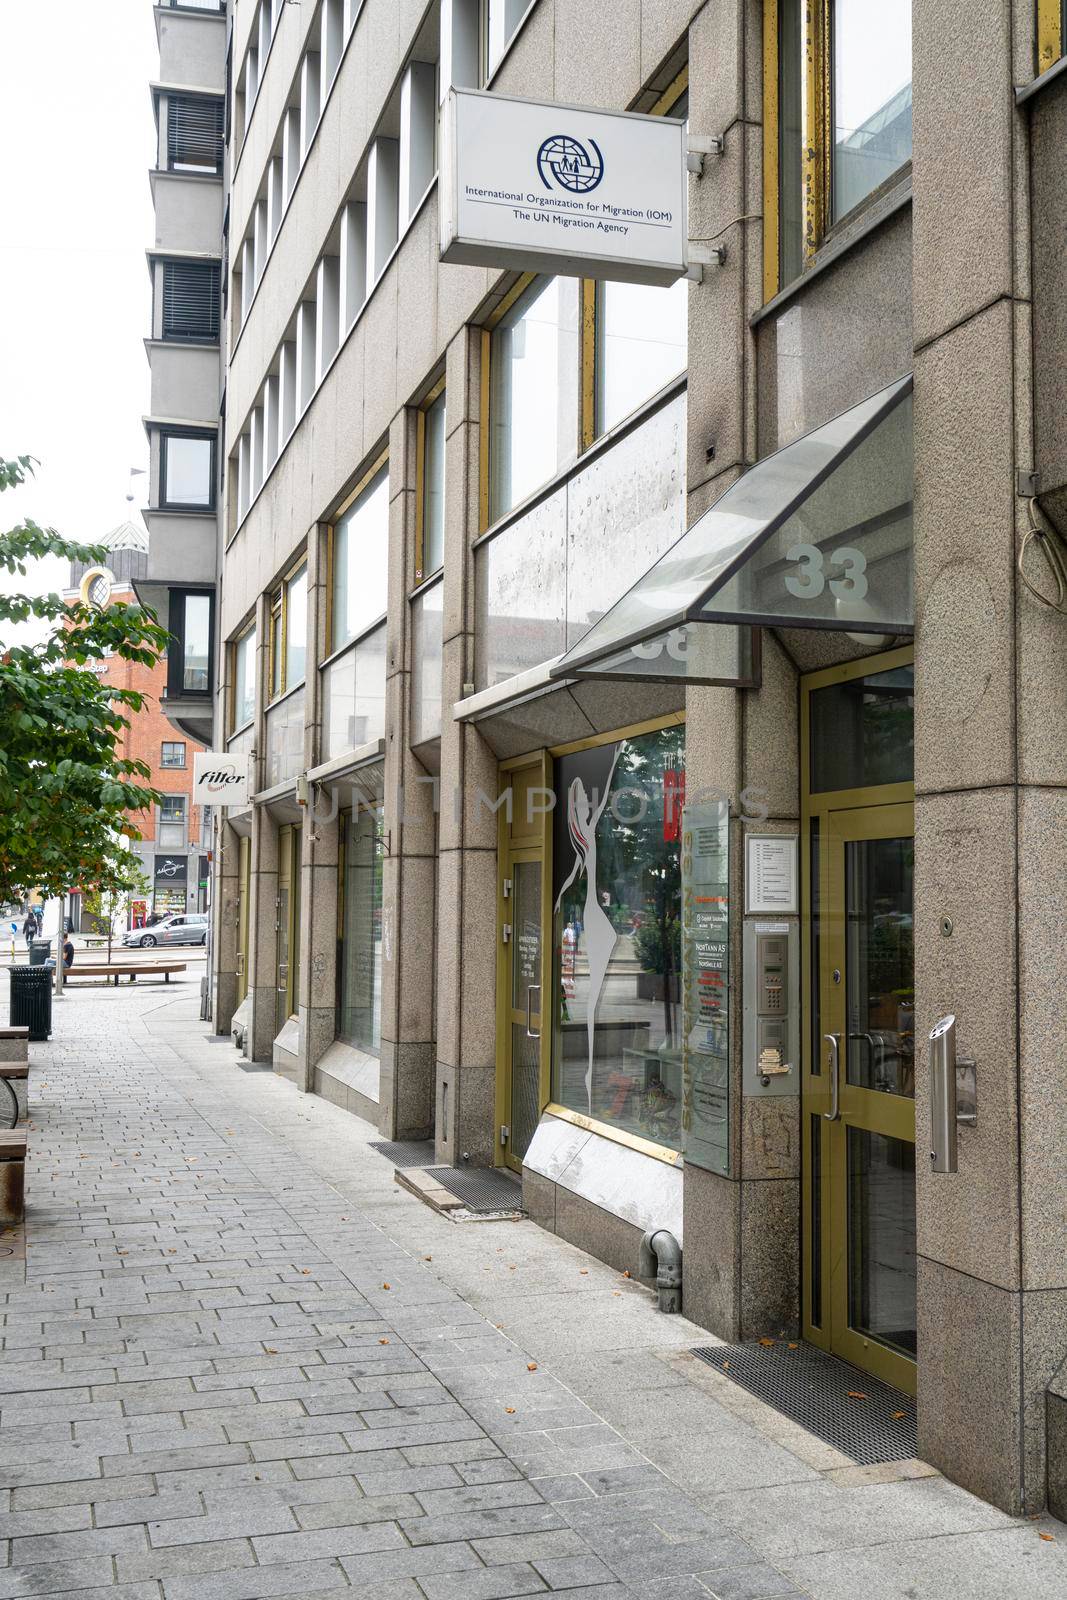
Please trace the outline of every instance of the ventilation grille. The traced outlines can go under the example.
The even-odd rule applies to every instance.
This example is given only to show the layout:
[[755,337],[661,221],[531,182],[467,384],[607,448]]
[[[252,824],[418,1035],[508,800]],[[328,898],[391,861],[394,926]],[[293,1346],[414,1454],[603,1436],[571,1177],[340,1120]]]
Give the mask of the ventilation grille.
[[515,1213],[522,1210],[522,1194],[520,1185],[499,1169],[476,1168],[430,1167],[426,1173],[449,1192],[462,1201],[469,1211],[480,1214]]

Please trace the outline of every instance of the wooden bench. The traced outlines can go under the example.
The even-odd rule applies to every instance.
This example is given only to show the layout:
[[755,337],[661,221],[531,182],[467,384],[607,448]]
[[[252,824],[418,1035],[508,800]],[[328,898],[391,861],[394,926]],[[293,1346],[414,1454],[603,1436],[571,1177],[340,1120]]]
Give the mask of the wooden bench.
[[78,977],[113,977],[117,988],[120,976],[129,975],[130,981],[135,982],[138,975],[150,975],[163,974],[165,982],[169,983],[170,973],[186,971],[186,963],[178,962],[149,964],[145,963],[123,963],[106,965],[95,965],[76,962],[64,971],[64,984]]
[[28,1061],[29,1027],[24,1026],[8,1026],[0,1027],[0,1063],[12,1062],[23,1063]]
[[10,1130],[0,1130],[0,1225],[9,1225],[21,1223],[24,1215],[25,1162],[27,1151],[27,1133]]

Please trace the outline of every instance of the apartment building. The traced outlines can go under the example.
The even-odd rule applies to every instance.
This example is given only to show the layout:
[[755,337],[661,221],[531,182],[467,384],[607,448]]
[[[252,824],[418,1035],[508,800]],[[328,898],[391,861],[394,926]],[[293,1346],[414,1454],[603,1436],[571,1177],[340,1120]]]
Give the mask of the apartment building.
[[[1066,518],[1067,442],[1059,399],[1067,299],[1059,231],[1066,94],[1060,4],[980,0],[963,26],[950,0],[624,0],[609,12],[579,0],[244,0],[160,8],[160,95],[226,96],[218,166],[173,180],[197,189],[204,234],[158,243],[158,356],[202,377],[202,407],[154,414],[153,564],[173,594],[213,595],[214,748],[252,754],[254,800],[225,814],[215,856],[214,1027],[237,1030],[248,1053],[405,1141],[432,1139],[438,1164],[511,1171],[538,1223],[636,1274],[642,1234],[664,1229],[682,1243],[685,1312],[728,1342],[794,1335],[917,1397],[919,1454],[1006,1509],[1067,1508],[1067,1195],[1058,909],[1067,899],[1067,663],[1056,528]],[[690,237],[705,265],[668,288],[440,262],[438,173],[443,107],[453,86],[560,106],[628,110],[685,122]],[[220,274],[217,333],[227,348],[217,462],[218,550],[209,505],[165,507],[170,430],[212,444],[209,314],[173,300],[198,336],[166,320],[167,263]],[[206,236],[221,207],[225,251]]]

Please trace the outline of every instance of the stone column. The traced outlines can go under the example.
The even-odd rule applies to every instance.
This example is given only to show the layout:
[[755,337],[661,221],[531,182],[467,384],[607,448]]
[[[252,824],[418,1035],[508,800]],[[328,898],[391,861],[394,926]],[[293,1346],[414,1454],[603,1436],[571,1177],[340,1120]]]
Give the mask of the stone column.
[[474,681],[474,555],[469,545],[478,532],[480,423],[480,334],[473,329],[460,332],[449,347],[447,359],[448,428],[446,467],[445,572],[442,682],[443,714],[438,884],[436,1143],[441,1161],[491,1166],[495,1153],[496,1037],[496,819],[477,797],[497,795],[498,764],[476,729],[453,721],[450,709]]
[[[915,11],[914,237],[917,633],[915,946],[916,952],[919,1453],[972,1490],[1015,1514],[1041,1506],[1045,1487],[1045,1388],[1067,1351],[1067,1195],[1062,1159],[1067,1127],[1062,1091],[1062,908],[1067,898],[1064,789],[1067,763],[1041,676],[1024,671],[1048,622],[1019,586],[1014,567],[1026,506],[1015,494],[1015,468],[1032,464],[1028,124],[1013,105],[1011,86],[1033,76],[1035,9],[999,0],[974,0],[964,30],[956,8],[929,0]],[[956,1013],[959,1048],[978,1060],[977,1126],[960,1130],[958,1173],[934,1176],[929,1164],[928,1030],[938,1014]]]

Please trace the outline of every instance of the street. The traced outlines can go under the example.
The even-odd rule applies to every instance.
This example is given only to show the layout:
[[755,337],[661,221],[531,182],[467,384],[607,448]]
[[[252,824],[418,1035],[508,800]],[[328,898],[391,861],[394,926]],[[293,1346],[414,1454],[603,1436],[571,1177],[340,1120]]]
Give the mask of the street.
[[298,1593],[306,1600],[352,1588],[381,1600],[481,1600],[562,1591],[578,1600],[708,1600],[977,1597],[1040,1600],[1067,1593],[1067,1529],[1052,1520],[1014,1520],[917,1463],[857,1468],[687,1354],[710,1336],[681,1317],[662,1317],[646,1289],[528,1222],[452,1223],[398,1188],[368,1124],[262,1070],[243,1070],[230,1042],[210,1039],[198,1016],[199,973],[186,974],[177,988],[71,989],[57,1003],[52,1044],[33,1046],[24,1282],[18,1248],[0,1267],[3,1314],[0,1439],[5,1495],[0,1600],[32,1594],[134,1600],[247,1600]]

